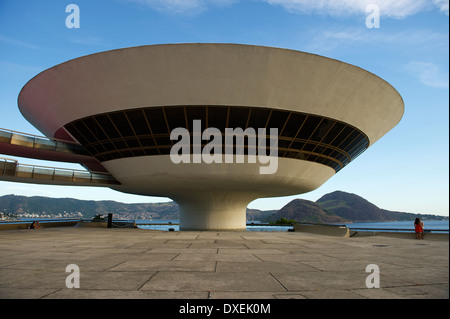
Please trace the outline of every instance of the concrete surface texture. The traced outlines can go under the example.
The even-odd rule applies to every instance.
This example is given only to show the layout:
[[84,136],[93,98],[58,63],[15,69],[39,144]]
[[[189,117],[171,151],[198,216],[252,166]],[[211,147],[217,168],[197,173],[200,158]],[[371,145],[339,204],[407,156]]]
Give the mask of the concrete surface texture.
[[[66,298],[75,299],[79,298],[222,299],[306,299],[360,299],[449,298],[449,240],[417,240],[412,238],[391,238],[382,236],[346,238],[295,232],[206,232],[192,231],[170,232],[135,229],[117,229],[63,227],[34,230],[9,230],[0,232],[0,299],[19,298]],[[68,288],[65,281],[76,273],[65,268],[72,264],[78,265],[80,288]],[[376,284],[376,271],[368,265],[376,265],[379,270],[379,288],[367,288]]]

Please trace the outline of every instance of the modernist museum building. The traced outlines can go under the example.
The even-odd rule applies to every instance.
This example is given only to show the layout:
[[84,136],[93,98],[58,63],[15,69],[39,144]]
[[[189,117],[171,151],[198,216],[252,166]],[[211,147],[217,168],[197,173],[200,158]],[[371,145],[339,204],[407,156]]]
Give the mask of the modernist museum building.
[[61,185],[104,186],[123,192],[142,195],[169,197],[180,205],[180,230],[243,230],[246,226],[246,206],[257,198],[301,194],[318,188],[399,123],[404,111],[404,103],[398,92],[388,83],[374,74],[353,65],[313,54],[285,49],[249,45],[193,43],[140,46],[114,50],[81,57],[55,66],[38,74],[24,86],[18,97],[18,105],[23,116],[48,138],[29,137],[13,131],[3,131],[0,135],[0,154],[83,164],[87,171],[63,173],[56,169],[50,174],[43,169],[26,169],[17,162],[4,160],[0,167],[0,180]]

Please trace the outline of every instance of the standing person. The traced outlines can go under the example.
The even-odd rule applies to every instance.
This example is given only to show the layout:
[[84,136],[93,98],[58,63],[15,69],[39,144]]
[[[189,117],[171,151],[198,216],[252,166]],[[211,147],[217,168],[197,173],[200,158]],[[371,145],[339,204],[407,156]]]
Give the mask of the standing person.
[[424,225],[423,221],[419,218],[420,223],[422,230],[421,235],[421,239],[424,239]]
[[419,218],[416,218],[414,224],[416,236],[416,239],[423,239],[422,235],[423,231],[423,227],[422,226],[423,224]]

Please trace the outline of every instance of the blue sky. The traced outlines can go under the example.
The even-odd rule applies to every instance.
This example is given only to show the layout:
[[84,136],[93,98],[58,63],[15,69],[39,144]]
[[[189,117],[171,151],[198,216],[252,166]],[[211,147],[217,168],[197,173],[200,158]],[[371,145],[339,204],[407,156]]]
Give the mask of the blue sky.
[[[383,78],[398,90],[405,102],[405,114],[400,124],[317,190],[303,195],[255,200],[248,207],[263,209],[279,209],[294,198],[316,200],[325,194],[337,190],[358,194],[384,209],[449,216],[449,4],[448,0],[224,0],[67,0],[0,0],[0,127],[40,135],[38,131],[22,117],[17,106],[17,97],[24,84],[40,72],[62,62],[88,54],[125,47],[152,44],[196,42],[236,43],[279,47],[318,54],[359,66]],[[69,197],[93,200],[115,200],[125,202],[158,202],[170,200],[166,198],[135,196],[101,188],[49,186],[6,182],[0,182],[0,195],[13,194],[30,196]],[[66,6],[72,3],[80,7],[80,28],[66,28]],[[370,3],[378,5],[380,12],[380,28],[366,28],[366,18],[372,12],[365,12]],[[77,165],[20,159],[19,162],[50,166],[81,168]]]

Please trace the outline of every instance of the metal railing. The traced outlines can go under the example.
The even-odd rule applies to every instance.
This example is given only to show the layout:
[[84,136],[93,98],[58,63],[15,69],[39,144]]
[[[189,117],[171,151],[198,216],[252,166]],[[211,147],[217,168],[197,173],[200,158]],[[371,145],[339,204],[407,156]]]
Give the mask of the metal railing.
[[[354,231],[376,231],[380,232],[384,231],[393,232],[415,232],[414,228],[374,228],[358,227],[354,227],[343,224],[330,224],[310,223],[299,223],[297,224],[306,225],[316,225],[320,226],[337,227],[347,227],[349,230]],[[444,232],[449,232],[449,229],[424,229],[424,233],[437,232],[441,233]]]
[[0,143],[7,143],[15,145],[33,148],[38,149],[54,151],[70,153],[74,153],[84,155],[89,155],[83,146],[74,142],[65,141],[57,139],[44,137],[26,133],[14,131],[8,129],[0,128]]
[[[348,227],[350,230],[355,231],[378,231],[401,232],[414,232],[416,231],[412,228],[402,228],[404,229],[396,228],[372,228]],[[447,229],[424,229],[425,234],[426,233],[437,232],[447,232],[448,234],[449,230]]]
[[99,172],[95,172],[80,170],[60,168],[23,164],[19,164],[16,160],[4,158],[0,158],[0,176],[31,179],[44,180],[60,182],[81,183],[104,184],[120,184],[113,176],[108,173]]

